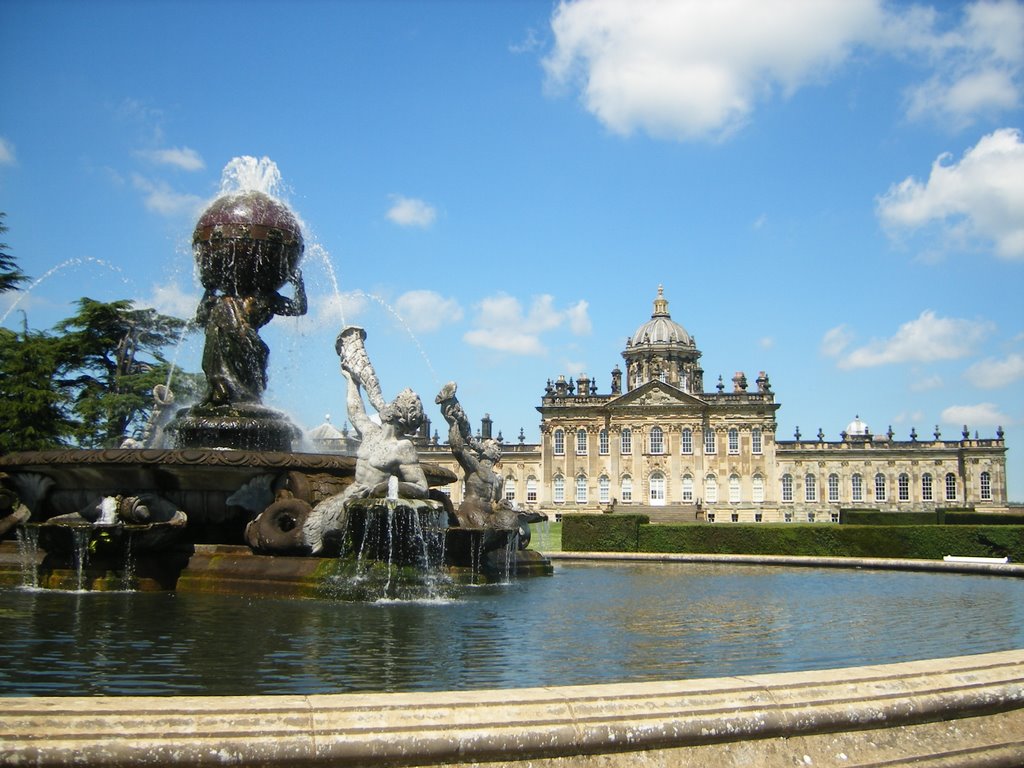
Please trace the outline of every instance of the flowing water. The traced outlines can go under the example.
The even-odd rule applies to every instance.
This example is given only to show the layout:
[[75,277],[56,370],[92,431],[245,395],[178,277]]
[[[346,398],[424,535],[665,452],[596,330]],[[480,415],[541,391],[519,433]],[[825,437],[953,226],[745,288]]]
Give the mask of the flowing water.
[[555,576],[460,589],[452,599],[366,603],[261,599],[173,593],[67,593],[22,589],[0,591],[0,610],[5,630],[0,637],[0,695],[263,694],[464,689],[539,686],[693,678],[893,662],[1024,647],[1024,580],[981,576],[699,564],[557,564]]

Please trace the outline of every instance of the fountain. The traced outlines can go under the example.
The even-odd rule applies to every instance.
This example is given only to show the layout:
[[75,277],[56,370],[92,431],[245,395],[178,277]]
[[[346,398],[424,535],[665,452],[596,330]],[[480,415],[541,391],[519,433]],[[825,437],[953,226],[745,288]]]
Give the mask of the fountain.
[[[365,349],[366,331],[355,326],[342,329],[336,348],[348,389],[349,418],[363,439],[356,457],[293,452],[299,431],[284,414],[262,404],[270,351],[259,331],[276,316],[305,315],[308,305],[300,265],[305,245],[298,219],[285,205],[263,190],[245,189],[221,194],[200,216],[193,233],[193,252],[204,291],[195,319],[206,335],[202,363],[208,387],[201,403],[179,410],[167,424],[151,424],[150,435],[168,434],[172,448],[128,441],[118,449],[38,451],[0,456],[0,526],[36,526],[39,545],[47,554],[40,567],[42,585],[99,588],[124,581],[110,575],[131,569],[140,589],[259,589],[268,582],[313,581],[336,584],[344,568],[338,558],[405,568],[468,570],[474,579],[506,576],[512,572],[551,574],[551,564],[534,553],[517,554],[517,527],[504,520],[474,527],[474,547],[446,546],[461,522],[439,487],[457,479],[442,467],[421,462],[410,439],[425,418],[421,400],[408,389],[387,403]],[[224,565],[202,546],[248,548],[243,578],[218,569]],[[153,411],[167,413],[174,394],[162,386]],[[281,565],[281,558],[264,555],[311,556],[309,565]],[[360,393],[364,390],[380,421],[368,417]],[[204,563],[212,578],[195,576]],[[487,557],[497,550],[513,554]]]

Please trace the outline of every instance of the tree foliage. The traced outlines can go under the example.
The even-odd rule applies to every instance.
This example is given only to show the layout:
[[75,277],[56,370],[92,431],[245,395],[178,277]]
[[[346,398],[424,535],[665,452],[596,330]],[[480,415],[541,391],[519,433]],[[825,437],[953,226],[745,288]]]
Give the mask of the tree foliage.
[[116,447],[127,436],[140,432],[153,407],[153,387],[165,383],[170,373],[170,365],[164,355],[164,350],[176,346],[186,329],[186,321],[158,313],[152,309],[136,309],[130,300],[101,302],[88,298],[81,298],[75,315],[57,324],[59,351],[58,384],[69,396],[76,423],[74,439],[81,447]]
[[[0,241],[0,293],[17,290],[21,284],[27,282],[29,278],[18,268],[16,260],[8,252],[9,245]],[[6,213],[0,212],[0,238],[9,230],[4,221]]]
[[[0,328],[0,451],[34,450],[70,445],[91,448],[119,446],[126,437],[139,437],[154,408],[153,387],[167,382],[172,369],[163,353],[177,345],[187,328],[186,321],[161,314],[152,309],[139,309],[129,300],[103,302],[84,297],[78,301],[76,313],[56,325],[53,333],[28,331],[27,325],[21,334]],[[172,384],[178,398],[197,392],[201,376],[175,370]]]

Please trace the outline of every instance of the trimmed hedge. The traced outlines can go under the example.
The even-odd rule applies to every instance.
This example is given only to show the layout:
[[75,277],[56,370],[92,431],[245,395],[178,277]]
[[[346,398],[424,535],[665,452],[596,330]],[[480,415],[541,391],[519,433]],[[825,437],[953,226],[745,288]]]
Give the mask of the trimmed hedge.
[[939,523],[935,512],[883,512],[876,509],[840,509],[840,524],[849,525],[926,525]]
[[1024,514],[1010,513],[1003,513],[997,514],[976,512],[972,510],[938,510],[938,523],[949,525],[1024,525]]
[[649,517],[645,515],[616,513],[611,515],[597,514],[565,515],[562,519],[562,551],[621,552],[637,552],[638,530],[649,523]]
[[718,524],[714,525],[672,525],[642,526],[639,531],[638,552],[789,555],[881,558],[940,559],[946,555],[981,557],[1009,557],[1012,562],[1024,562],[1024,526],[969,526],[965,525],[833,526],[814,524]]

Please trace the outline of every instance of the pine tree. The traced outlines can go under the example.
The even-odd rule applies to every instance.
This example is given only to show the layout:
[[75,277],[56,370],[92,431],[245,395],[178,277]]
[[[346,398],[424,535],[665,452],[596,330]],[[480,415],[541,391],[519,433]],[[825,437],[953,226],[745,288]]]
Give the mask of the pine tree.
[[[9,247],[6,243],[0,242],[0,293],[16,290],[29,279],[17,266],[15,259],[6,251]],[[0,212],[0,238],[8,231],[8,227],[3,223],[7,213]]]

